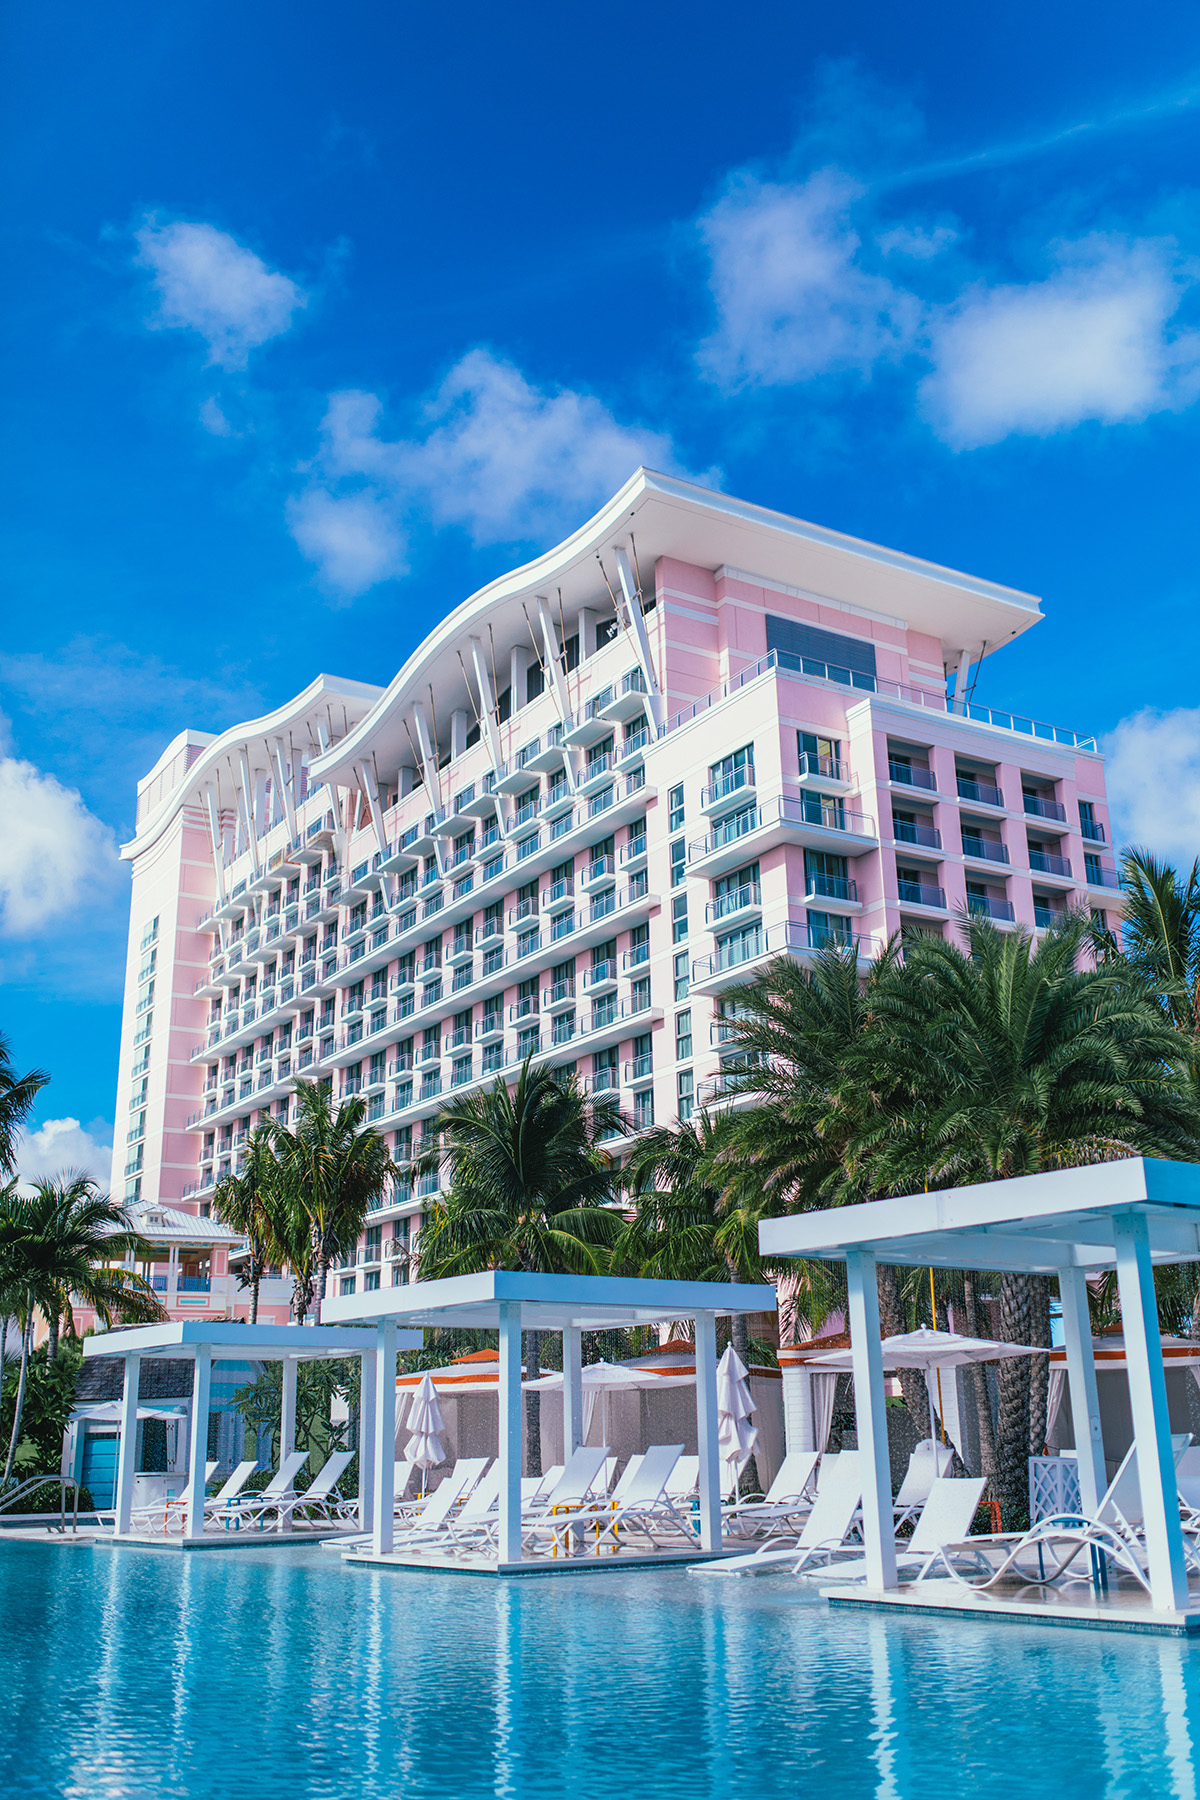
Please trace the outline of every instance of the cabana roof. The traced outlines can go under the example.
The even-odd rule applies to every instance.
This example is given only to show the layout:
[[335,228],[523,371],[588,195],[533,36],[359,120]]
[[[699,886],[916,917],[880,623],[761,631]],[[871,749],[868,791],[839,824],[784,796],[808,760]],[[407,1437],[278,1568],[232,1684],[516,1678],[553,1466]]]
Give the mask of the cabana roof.
[[714,1282],[696,1282],[532,1273],[499,1270],[359,1294],[339,1296],[324,1301],[323,1316],[341,1323],[394,1319],[405,1326],[499,1328],[502,1307],[520,1306],[523,1330],[602,1330],[668,1321],[705,1314],[714,1316],[774,1312],[777,1304],[775,1286]]
[[[128,1327],[85,1338],[82,1351],[85,1359],[114,1355],[194,1359],[198,1348],[209,1349],[214,1359],[278,1360],[294,1356],[304,1361],[333,1359],[373,1352],[377,1344],[373,1330],[357,1329],[258,1324],[234,1321],[174,1320],[156,1324]],[[423,1340],[418,1332],[398,1336],[398,1348],[418,1348]]]
[[841,1260],[849,1249],[868,1249],[883,1264],[1049,1273],[1074,1266],[1089,1271],[1116,1266],[1114,1216],[1134,1213],[1146,1217],[1151,1259],[1161,1263],[1200,1261],[1200,1165],[1133,1158],[1125,1160],[765,1220],[759,1226],[760,1250],[765,1257],[789,1256]]

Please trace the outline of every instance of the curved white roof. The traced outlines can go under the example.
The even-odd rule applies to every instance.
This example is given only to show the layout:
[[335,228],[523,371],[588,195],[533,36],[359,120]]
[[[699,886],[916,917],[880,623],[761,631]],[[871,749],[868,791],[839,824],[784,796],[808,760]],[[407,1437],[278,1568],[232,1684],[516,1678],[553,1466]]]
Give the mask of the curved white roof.
[[458,661],[472,635],[505,651],[515,642],[530,642],[523,608],[537,626],[530,602],[542,593],[570,619],[581,606],[611,607],[596,558],[634,534],[642,577],[648,586],[656,559],[666,556],[713,569],[729,565],[779,587],[791,587],[877,614],[884,612],[911,628],[938,638],[955,657],[966,646],[997,648],[1041,618],[1038,598],[642,468],[578,531],[541,556],[493,580],[455,608],[413,652],[368,715],[313,766],[313,779],[350,786],[356,761],[374,755],[380,773],[412,760],[404,719],[414,702],[434,690],[440,711],[461,707],[474,715],[476,705]]

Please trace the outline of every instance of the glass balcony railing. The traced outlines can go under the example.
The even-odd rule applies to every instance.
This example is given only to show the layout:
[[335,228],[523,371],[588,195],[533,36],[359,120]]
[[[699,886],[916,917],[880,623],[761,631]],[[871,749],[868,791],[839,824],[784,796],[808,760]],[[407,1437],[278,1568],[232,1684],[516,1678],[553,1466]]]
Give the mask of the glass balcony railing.
[[1029,815],[1062,822],[1066,821],[1066,808],[1060,802],[1026,791],[1023,795],[1023,810]]
[[984,895],[967,894],[967,910],[973,916],[990,919],[996,922],[1013,922],[1015,918],[1014,903]]
[[957,779],[957,789],[959,797],[968,801],[999,808],[1005,806],[1001,790],[994,784],[971,777],[959,775]]
[[890,759],[888,767],[890,782],[934,792],[936,791],[936,778],[932,770],[926,767],[915,766],[906,761]]

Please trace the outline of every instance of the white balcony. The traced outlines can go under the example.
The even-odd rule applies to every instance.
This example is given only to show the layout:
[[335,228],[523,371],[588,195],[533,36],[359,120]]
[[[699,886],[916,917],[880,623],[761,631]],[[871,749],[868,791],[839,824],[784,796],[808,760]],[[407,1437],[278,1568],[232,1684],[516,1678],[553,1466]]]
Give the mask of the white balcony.
[[755,772],[752,763],[733,770],[701,790],[700,811],[709,815],[721,812],[743,802],[748,804],[754,799],[756,792]]
[[773,797],[722,825],[718,823],[709,837],[691,842],[688,847],[688,873],[716,877],[758,857],[778,844],[789,843],[850,857],[861,856],[879,848],[874,822],[869,816],[846,809],[840,800],[823,801],[818,795]]
[[853,939],[848,922],[845,932],[809,926],[807,922],[787,921],[767,928],[760,927],[708,956],[695,959],[692,964],[691,989],[693,994],[715,994],[734,986],[750,982],[778,957],[785,956],[805,962],[824,949],[849,946]]
[[798,779],[801,786],[813,790],[841,793],[848,792],[853,785],[847,765],[839,758],[800,753]]

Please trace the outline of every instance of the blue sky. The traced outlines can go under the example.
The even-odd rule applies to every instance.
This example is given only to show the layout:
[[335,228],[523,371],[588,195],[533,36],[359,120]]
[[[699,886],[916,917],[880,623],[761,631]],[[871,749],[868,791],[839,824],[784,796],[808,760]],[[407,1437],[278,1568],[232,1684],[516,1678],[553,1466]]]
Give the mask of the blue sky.
[[26,1166],[94,1158],[111,1136],[128,884],[114,847],[130,833],[137,779],[181,725],[215,730],[293,693],[319,670],[385,682],[434,620],[473,587],[577,525],[640,461],[700,476],[743,496],[1044,595],[1047,622],[983,670],[976,697],[1106,734],[1125,831],[1181,859],[1200,850],[1200,714],[1194,709],[1196,454],[1200,433],[1200,14],[1177,5],[1091,5],[826,9],[793,4],[403,9],[368,3],[95,7],[23,0],[3,25],[5,601],[0,656],[0,1020],[19,1064],[52,1068]]

